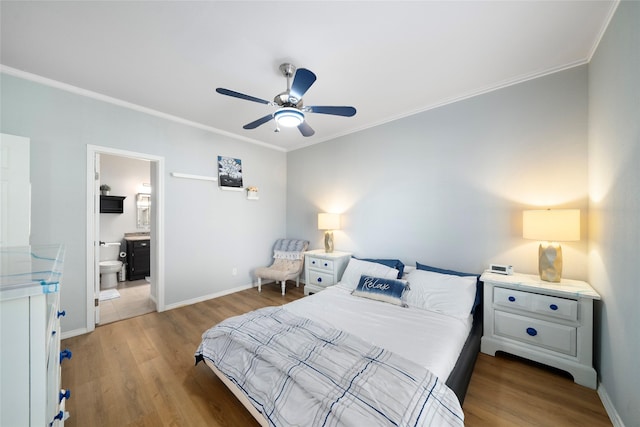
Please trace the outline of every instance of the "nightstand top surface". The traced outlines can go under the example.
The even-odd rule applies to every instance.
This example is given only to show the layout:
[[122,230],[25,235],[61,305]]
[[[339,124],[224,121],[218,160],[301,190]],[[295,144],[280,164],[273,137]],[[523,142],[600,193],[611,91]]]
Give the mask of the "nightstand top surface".
[[310,250],[305,252],[305,255],[309,255],[322,257],[327,258],[339,258],[352,255],[350,254],[352,253],[345,252],[335,251],[328,253],[323,249],[313,249],[315,250]]
[[569,296],[587,298],[595,300],[601,300],[600,295],[586,282],[577,280],[563,279],[559,282],[549,282],[540,280],[539,275],[532,275],[516,273],[512,275],[505,275],[493,273],[486,271],[481,275],[481,280],[505,285],[511,288],[532,291],[536,291],[561,296]]

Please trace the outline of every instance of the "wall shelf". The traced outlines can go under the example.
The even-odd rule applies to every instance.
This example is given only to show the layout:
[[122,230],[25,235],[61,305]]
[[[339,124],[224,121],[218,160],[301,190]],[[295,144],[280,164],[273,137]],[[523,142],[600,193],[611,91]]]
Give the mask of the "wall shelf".
[[192,179],[196,180],[215,181],[217,181],[217,177],[190,174],[175,172],[171,172],[171,176],[178,178]]
[[112,196],[100,195],[100,213],[110,213],[121,214],[124,212],[123,207],[123,202],[126,196]]

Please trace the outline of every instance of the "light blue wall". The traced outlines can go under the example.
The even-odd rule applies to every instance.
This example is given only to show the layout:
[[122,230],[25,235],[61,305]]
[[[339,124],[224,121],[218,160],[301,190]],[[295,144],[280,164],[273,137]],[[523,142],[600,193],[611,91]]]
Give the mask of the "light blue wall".
[[[442,267],[480,273],[492,263],[512,264],[518,272],[537,273],[537,242],[522,239],[522,209],[538,206],[580,208],[585,221],[587,209],[587,67],[582,66],[445,106],[321,144],[288,153],[287,217],[289,235],[312,236],[312,247],[323,247],[322,232],[316,229],[316,213],[324,211],[343,213],[343,229],[334,233],[336,249],[354,252],[358,256],[399,258],[411,266],[416,261]],[[584,220],[581,241],[563,244],[565,277],[586,279],[587,234]],[[356,106],[363,111],[367,106]]]
[[[139,152],[165,158],[165,304],[170,305],[251,284],[251,269],[269,262],[273,241],[285,234],[286,153],[240,141],[26,80],[2,74],[0,78],[1,92],[1,132],[29,137],[31,142],[32,218],[31,243],[63,242],[66,246],[64,283],[61,293],[62,306],[66,308],[67,316],[63,319],[62,328],[65,332],[84,329],[86,321],[87,290],[86,279],[86,148],[87,144]],[[250,201],[240,192],[220,191],[215,182],[171,178],[168,173],[177,172],[213,176],[217,174],[217,155],[240,158],[243,164],[245,184],[260,187],[260,201]],[[233,266],[239,270],[237,276],[232,276]]]
[[640,309],[640,286],[638,282],[638,262],[640,258],[640,8],[640,2],[622,1],[619,6],[589,66],[589,178],[590,218],[589,279],[601,294],[603,298],[599,313],[599,325],[596,346],[596,361],[602,384],[625,426],[640,426]]

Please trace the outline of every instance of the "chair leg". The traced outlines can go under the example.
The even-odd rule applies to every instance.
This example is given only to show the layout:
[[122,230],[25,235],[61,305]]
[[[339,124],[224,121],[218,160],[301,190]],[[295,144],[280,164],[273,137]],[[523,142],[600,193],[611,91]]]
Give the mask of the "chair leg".
[[286,286],[286,282],[284,279],[281,283],[281,288],[283,297],[285,294]]
[[258,291],[261,292],[261,279],[262,278],[258,277]]
[[296,287],[299,287],[299,282],[300,278],[299,274],[296,278]]

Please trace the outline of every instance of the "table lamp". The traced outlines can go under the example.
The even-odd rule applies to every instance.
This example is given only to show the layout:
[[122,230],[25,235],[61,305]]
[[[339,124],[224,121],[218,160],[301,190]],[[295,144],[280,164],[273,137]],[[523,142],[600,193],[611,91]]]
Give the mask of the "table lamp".
[[340,215],[332,213],[318,213],[318,230],[325,230],[324,240],[325,248],[325,252],[330,253],[334,251],[333,230],[340,230]]
[[523,210],[523,238],[541,241],[539,248],[539,260],[538,267],[541,280],[552,282],[561,282],[563,261],[562,256],[562,251],[559,241],[580,241],[580,209],[565,209],[551,210],[546,210]]

